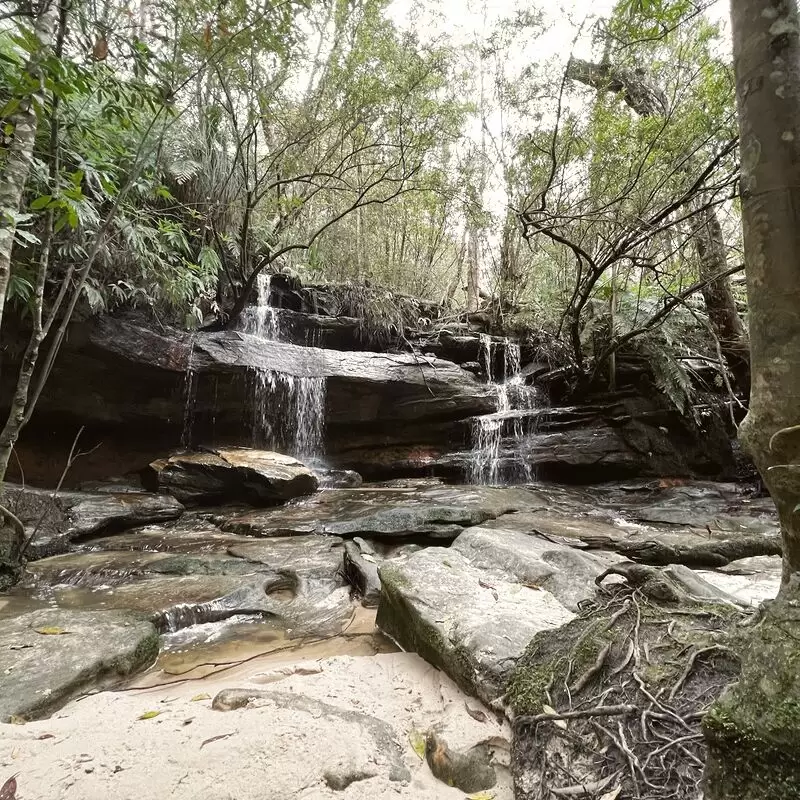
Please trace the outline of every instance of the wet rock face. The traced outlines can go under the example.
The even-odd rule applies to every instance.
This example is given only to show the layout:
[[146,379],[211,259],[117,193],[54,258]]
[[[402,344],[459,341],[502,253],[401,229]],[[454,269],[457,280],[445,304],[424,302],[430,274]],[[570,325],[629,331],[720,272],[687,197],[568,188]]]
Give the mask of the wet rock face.
[[142,492],[61,492],[54,498],[52,491],[29,488],[6,483],[0,490],[0,503],[12,510],[25,526],[27,536],[35,534],[25,554],[29,558],[39,558],[64,552],[77,540],[92,535],[115,532],[140,525],[177,519],[184,512],[184,506],[172,497]]
[[102,613],[48,609],[26,614],[4,622],[0,629],[0,722],[8,722],[14,717],[26,720],[46,716],[83,690],[110,685],[150,664],[158,653],[158,636],[152,624],[133,615],[109,611]]
[[[291,379],[325,379],[326,452],[337,466],[354,469],[361,460],[369,467],[387,447],[397,444],[439,454],[463,447],[465,419],[494,411],[497,401],[491,388],[453,362],[415,355],[324,349],[270,341],[236,331],[189,334],[176,330],[156,331],[140,320],[106,317],[74,326],[38,406],[36,419],[19,446],[29,479],[56,483],[64,460],[54,456],[67,451],[77,423],[86,426],[81,443],[87,449],[101,443],[98,449],[77,462],[69,477],[78,483],[145,468],[155,454],[173,451],[181,441],[187,404],[186,370],[191,366],[194,374],[191,403],[193,440],[197,443],[247,445],[253,442],[254,376],[260,371],[277,372]],[[348,458],[342,454],[360,449],[370,457]],[[426,464],[415,465],[412,474],[419,474]]]
[[221,448],[213,451],[181,454],[153,462],[151,466],[159,489],[170,494],[185,503],[204,504],[227,502],[244,502],[256,505],[272,505],[315,492],[318,484],[317,478],[311,470],[295,459],[278,453],[240,448]]
[[373,486],[349,490],[337,490],[322,492],[309,499],[274,509],[221,514],[215,518],[223,530],[246,535],[264,537],[319,533],[346,537],[361,536],[390,540],[416,538],[451,541],[466,527],[473,526],[525,507],[526,496],[523,490],[472,486],[443,486],[434,485],[407,489]]

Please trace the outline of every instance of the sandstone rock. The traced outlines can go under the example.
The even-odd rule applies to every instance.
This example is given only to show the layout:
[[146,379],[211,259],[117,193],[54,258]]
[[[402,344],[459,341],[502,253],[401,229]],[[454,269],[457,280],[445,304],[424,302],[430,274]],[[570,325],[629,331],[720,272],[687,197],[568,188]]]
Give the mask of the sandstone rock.
[[418,652],[422,657],[443,670],[465,690],[489,703],[501,695],[514,664],[536,632],[566,624],[574,615],[545,590],[532,588],[500,578],[474,566],[461,553],[441,548],[429,548],[412,555],[402,562],[385,564],[379,570],[382,583],[382,592],[377,621],[377,625],[407,650]]
[[182,501],[200,504],[242,501],[257,505],[270,505],[311,493],[316,490],[319,481],[310,469],[292,457],[273,452],[240,448],[221,448],[214,451],[178,454],[151,464],[161,491],[170,493]]
[[399,539],[416,537],[447,540],[453,540],[464,527],[473,526],[524,507],[529,500],[524,490],[471,486],[423,485],[406,488],[367,486],[349,490],[329,490],[302,501],[274,509],[218,514],[213,517],[223,530],[245,535],[267,537],[322,533],[348,537],[363,536],[372,539]]
[[345,576],[361,597],[362,604],[366,607],[377,607],[380,601],[381,585],[376,559],[373,553],[366,552],[354,541],[347,541],[344,545],[344,559],[343,568]]
[[507,580],[513,580],[548,591],[565,607],[577,613],[580,602],[594,596],[596,579],[608,566],[623,559],[614,553],[595,552],[589,553],[533,535],[510,529],[474,527],[464,531],[454,542],[452,549],[464,555],[474,567],[499,575]]
[[8,722],[11,718],[34,719],[47,716],[84,690],[110,685],[153,662],[158,652],[158,635],[150,622],[129,614],[108,611],[102,613],[53,609],[47,609],[29,613],[3,622],[0,628],[0,722]]
[[147,523],[177,519],[184,511],[184,506],[172,497],[140,492],[104,493],[74,492],[59,492],[54,499],[52,491],[18,486],[6,483],[0,490],[0,503],[13,510],[25,526],[27,535],[37,532],[26,552],[27,558],[37,558],[64,552],[77,540],[99,533],[111,533]]

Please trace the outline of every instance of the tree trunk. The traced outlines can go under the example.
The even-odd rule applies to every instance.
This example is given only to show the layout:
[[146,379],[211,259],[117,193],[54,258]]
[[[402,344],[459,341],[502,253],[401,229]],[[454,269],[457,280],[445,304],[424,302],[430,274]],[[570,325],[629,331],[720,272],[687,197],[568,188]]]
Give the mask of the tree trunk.
[[[733,375],[735,388],[746,397],[750,387],[749,346],[746,332],[737,311],[728,276],[719,277],[728,269],[721,226],[714,208],[703,207],[697,214],[698,226],[693,238],[698,255],[701,280],[711,281],[702,292],[712,327],[720,343],[722,352]],[[567,75],[571,79],[600,91],[612,91],[620,94],[624,102],[639,116],[663,116],[669,111],[666,95],[641,74],[605,63],[598,64],[578,59],[570,59],[567,68]]]
[[[17,221],[32,161],[38,122],[35,107],[36,93],[31,93],[21,99],[17,109],[7,121],[13,129],[12,139],[6,155],[5,162],[0,169],[0,328],[2,324],[6,296],[11,273],[11,261]],[[25,67],[28,74],[38,85],[42,86],[41,64],[51,51],[59,16],[59,3],[55,0],[43,0],[41,10],[34,25],[33,33],[38,46]]]
[[733,375],[735,387],[747,398],[750,390],[750,358],[748,337],[737,310],[729,278],[719,278],[720,274],[726,270],[728,265],[726,255],[722,228],[715,210],[707,207],[699,211],[694,239],[699,261],[699,279],[707,282],[702,291],[710,322],[720,344],[720,349]]
[[709,747],[705,795],[708,800],[786,800],[797,797],[800,784],[800,669],[800,457],[800,180],[800,28],[796,0],[733,0],[731,4],[742,157],[741,190],[750,321],[752,389],[749,411],[740,431],[741,442],[754,460],[779,512],[783,542],[783,583],[778,598],[769,605],[744,650],[741,679],[712,708],[703,724]]
[[467,256],[467,311],[470,313],[477,311],[479,307],[479,280],[480,276],[479,267],[479,233],[477,227],[474,223],[470,222],[468,231]]

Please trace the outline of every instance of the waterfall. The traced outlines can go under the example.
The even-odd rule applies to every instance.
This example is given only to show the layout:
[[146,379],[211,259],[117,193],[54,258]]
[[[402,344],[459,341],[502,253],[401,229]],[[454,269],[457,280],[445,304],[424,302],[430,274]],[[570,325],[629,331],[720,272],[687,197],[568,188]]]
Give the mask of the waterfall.
[[185,397],[182,434],[181,437],[181,446],[185,451],[191,447],[193,430],[197,388],[197,376],[193,364],[195,339],[193,334],[191,339],[188,362],[185,374],[183,392]]
[[493,385],[497,398],[497,412],[476,418],[473,423],[473,448],[470,455],[469,470],[470,481],[476,484],[491,485],[501,483],[529,483],[534,477],[529,463],[520,450],[520,445],[526,433],[531,416],[530,412],[539,406],[536,390],[525,385],[521,372],[521,354],[519,345],[506,339],[502,342],[503,360],[500,376],[495,374],[495,363],[497,343],[489,336],[482,333],[480,354],[489,382]]
[[[254,446],[277,450],[308,460],[320,456],[323,450],[326,388],[325,378],[299,377],[268,369],[253,370],[252,389],[253,404],[252,437]],[[244,332],[269,341],[282,341],[279,318],[274,307],[270,305],[271,276],[261,273],[257,279],[257,305],[249,308],[244,321]]]
[[253,407],[252,436],[254,446],[286,452],[299,458],[310,459],[320,455],[323,449],[326,386],[324,378],[297,377],[272,370],[253,370]]
[[280,341],[280,325],[276,309],[270,304],[270,300],[272,276],[261,272],[257,277],[256,285],[257,291],[257,305],[249,307],[244,319],[244,332],[272,341]]

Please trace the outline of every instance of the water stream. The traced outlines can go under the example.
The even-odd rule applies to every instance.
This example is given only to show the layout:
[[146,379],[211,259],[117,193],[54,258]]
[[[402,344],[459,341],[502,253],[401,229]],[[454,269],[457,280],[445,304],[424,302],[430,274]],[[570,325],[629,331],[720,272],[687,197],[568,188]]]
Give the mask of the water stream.
[[[481,337],[481,357],[489,383],[493,386],[497,396],[497,412],[475,418],[473,424],[473,449],[470,455],[469,478],[471,483],[485,485],[531,483],[534,479],[533,471],[522,449],[524,438],[530,431],[532,417],[530,413],[540,406],[539,394],[535,388],[527,386],[521,373],[521,355],[519,345],[506,339],[499,343],[484,333]],[[497,346],[502,347],[503,357],[500,373],[496,374]]]

